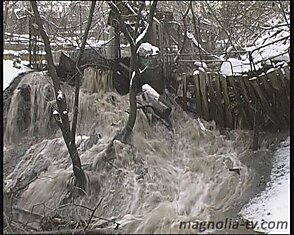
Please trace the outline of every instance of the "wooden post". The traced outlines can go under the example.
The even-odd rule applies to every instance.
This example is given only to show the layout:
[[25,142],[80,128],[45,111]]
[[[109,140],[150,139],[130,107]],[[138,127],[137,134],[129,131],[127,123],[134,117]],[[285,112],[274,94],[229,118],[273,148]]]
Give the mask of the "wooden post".
[[194,73],[193,77],[194,81],[195,89],[196,105],[196,111],[198,115],[198,116],[202,117],[203,114],[202,111],[201,97],[200,92],[199,75],[199,73]]
[[273,106],[273,95],[274,91],[268,82],[265,73],[263,73],[259,75],[259,80],[261,81],[265,91],[266,97],[267,95],[267,99]]
[[218,124],[217,106],[216,101],[215,92],[212,86],[212,74],[211,72],[207,72],[206,75],[206,82],[208,89],[208,99],[210,99],[209,103],[208,103],[210,114],[210,116],[211,120],[215,120]]
[[289,65],[288,64],[284,64],[282,68],[284,70],[285,74],[285,78],[290,81],[290,72]]
[[202,104],[202,111],[204,119],[208,121],[210,120],[209,114],[208,103],[207,93],[206,82],[206,76],[205,72],[201,71],[199,71],[199,73],[200,89]]
[[114,23],[115,39],[115,59],[117,59],[121,58],[120,42],[120,34],[119,25],[115,23]]
[[280,89],[280,85],[278,81],[277,80],[275,70],[274,68],[270,69],[266,72],[266,75],[269,79],[270,83],[275,90],[278,91]]
[[278,94],[277,99],[280,104],[279,111],[278,113],[282,116],[285,121],[285,125],[289,125],[290,121],[290,81],[288,86],[287,83],[288,82],[285,78],[285,76],[281,69],[283,68],[278,68],[276,71],[277,79],[280,83],[281,84],[281,88],[279,92],[278,90]]
[[252,86],[256,93],[256,94],[259,98],[261,102],[262,107],[264,108],[265,112],[274,124],[280,126],[278,125],[283,125],[281,121],[273,112],[273,111],[270,106],[260,88],[257,82],[257,78],[255,77],[254,77],[250,79],[249,80]]
[[218,116],[219,122],[222,127],[224,127],[226,126],[225,122],[225,118],[224,103],[223,104],[222,99],[223,99],[221,93],[220,77],[219,73],[215,73],[215,77],[216,93],[216,98],[218,109]]
[[[248,123],[250,122],[248,116],[248,115],[244,106],[245,106],[240,96],[240,92],[237,89],[235,82],[235,77],[233,76],[231,76],[227,78],[229,82],[233,88],[234,92],[234,95],[236,99],[237,105],[237,107],[241,114],[243,120],[245,124],[245,127],[249,127],[249,125]],[[241,79],[240,76],[238,80]]]
[[[29,54],[29,66],[31,66],[32,62],[32,27],[31,20],[31,16],[27,16],[29,17],[29,48],[28,46]],[[31,12],[31,8],[30,6],[30,10]]]
[[259,127],[259,115],[260,109],[259,111],[260,107],[259,102],[257,102],[255,106],[256,107],[254,115],[253,133],[253,142],[252,147],[253,151],[256,151],[258,148]]
[[233,128],[233,120],[231,111],[230,106],[230,102],[228,94],[227,84],[227,80],[225,76],[221,75],[220,76],[220,81],[222,89],[223,99],[224,97],[224,104],[226,120],[226,126],[230,128]]

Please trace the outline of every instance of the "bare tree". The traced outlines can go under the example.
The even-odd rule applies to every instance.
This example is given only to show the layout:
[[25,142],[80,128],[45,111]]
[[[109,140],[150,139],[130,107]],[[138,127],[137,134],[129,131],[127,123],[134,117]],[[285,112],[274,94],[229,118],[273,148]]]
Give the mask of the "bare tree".
[[[157,1],[153,1],[150,9],[147,27],[141,34],[137,32],[132,33],[130,28],[126,24],[118,7],[114,1],[108,1],[108,4],[115,14],[117,21],[119,22],[120,28],[130,45],[131,55],[131,63],[130,84],[130,111],[128,119],[123,130],[113,139],[120,139],[125,142],[130,135],[134,126],[136,118],[137,112],[137,102],[136,98],[138,85],[141,78],[141,74],[139,68],[139,62],[137,52],[137,50],[142,41],[144,41],[150,32],[152,28],[154,14],[156,7]],[[141,23],[141,11],[143,7],[141,7],[137,15],[135,30],[139,30],[139,26]],[[136,38],[132,35],[138,36]]]
[[[50,43],[49,38],[47,34],[44,29],[42,20],[39,13],[37,6],[36,1],[32,1],[31,4],[36,20],[38,27],[39,32],[44,42],[49,73],[52,80],[56,97],[56,101],[58,109],[57,113],[55,113],[57,122],[62,132],[63,137],[71,158],[73,166],[73,171],[76,181],[76,186],[84,190],[86,189],[87,180],[84,172],[81,166],[81,162],[75,141],[76,126],[77,124],[78,106],[79,92],[80,80],[81,74],[76,78],[75,97],[73,116],[72,128],[70,128],[70,123],[69,119],[65,94],[62,91],[60,81],[57,75],[54,65]],[[82,57],[91,24],[96,1],[92,1],[91,8],[89,15],[87,27],[83,36],[83,40],[82,45],[80,49],[79,56],[77,62],[77,69],[79,70],[80,57]]]

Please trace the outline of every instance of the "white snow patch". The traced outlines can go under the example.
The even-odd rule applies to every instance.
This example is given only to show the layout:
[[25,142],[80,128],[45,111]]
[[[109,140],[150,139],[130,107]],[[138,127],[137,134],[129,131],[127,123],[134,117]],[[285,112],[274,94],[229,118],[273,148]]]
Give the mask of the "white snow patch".
[[31,69],[26,66],[24,66],[30,62],[26,61],[21,61],[20,68],[20,69],[13,67],[13,61],[11,60],[3,60],[3,90],[5,90],[13,80],[16,77],[20,74],[27,71],[31,71]]
[[53,113],[53,115],[58,115],[60,113],[56,110],[54,110]]
[[[225,75],[230,76],[234,74],[240,74],[244,72],[247,72],[251,70],[250,63],[249,59],[243,60],[241,60],[233,58],[229,58],[227,61],[223,62],[221,68],[220,67],[220,72]],[[261,64],[259,63],[255,64],[254,65],[256,70],[260,69],[261,68]]]
[[193,75],[198,75],[199,74],[199,70],[195,70],[193,73]]
[[60,101],[64,98],[63,96],[63,92],[61,90],[57,90],[59,91],[56,93],[58,93],[57,100]]
[[195,61],[194,64],[195,65],[199,67],[204,67],[202,68],[207,69],[207,64],[204,62],[199,61]]
[[[275,228],[271,229],[268,228],[263,230],[259,228],[259,230],[267,233],[282,234],[286,233],[286,235],[290,233],[290,169],[290,136],[286,140],[281,143],[279,147],[276,151],[273,157],[273,168],[271,174],[271,179],[265,191],[264,191],[258,196],[254,198],[246,205],[242,208],[241,213],[243,217],[251,221],[259,221],[259,227],[264,219],[268,224],[270,221],[272,226],[275,222]],[[277,228],[277,223],[280,221],[287,221],[288,226],[283,228]]]
[[154,46],[151,44],[147,42],[142,43],[140,46],[139,46],[137,50],[137,54],[139,54],[139,56],[146,57],[155,55],[159,54],[160,51],[158,47]]

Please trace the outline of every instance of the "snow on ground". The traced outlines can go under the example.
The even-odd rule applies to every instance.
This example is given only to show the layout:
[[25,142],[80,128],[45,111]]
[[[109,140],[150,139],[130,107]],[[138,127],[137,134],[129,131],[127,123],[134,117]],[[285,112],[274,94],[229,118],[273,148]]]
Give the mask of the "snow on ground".
[[3,90],[5,90],[13,80],[16,77],[21,73],[31,70],[31,69],[25,66],[25,65],[29,63],[28,61],[22,61],[21,63],[21,67],[20,69],[13,67],[13,61],[11,60],[3,60]]
[[[266,190],[264,191],[258,196],[254,198],[246,205],[242,209],[241,213],[243,217],[251,221],[259,221],[258,225],[261,226],[257,229],[260,231],[263,231],[267,233],[280,234],[284,233],[289,234],[290,232],[290,171],[289,162],[290,164],[290,136],[285,141],[281,143],[279,147],[276,151],[273,157],[273,168],[271,174],[271,179],[267,186]],[[281,228],[282,224],[281,221],[288,221],[288,227]],[[262,229],[261,224],[263,221],[266,228]],[[280,221],[280,224],[277,223]]]

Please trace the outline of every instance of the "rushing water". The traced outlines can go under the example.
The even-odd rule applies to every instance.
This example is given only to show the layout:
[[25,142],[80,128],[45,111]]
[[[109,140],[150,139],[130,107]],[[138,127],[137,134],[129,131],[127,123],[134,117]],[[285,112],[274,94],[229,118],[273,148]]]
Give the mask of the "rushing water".
[[[103,201],[96,212],[96,216],[106,218],[115,218],[123,232],[132,233],[199,233],[197,229],[191,228],[180,229],[180,221],[196,221],[225,220],[226,216],[237,215],[243,205],[248,202],[247,198],[256,177],[256,171],[246,165],[244,159],[255,155],[250,149],[251,141],[251,133],[239,130],[230,132],[229,136],[222,135],[212,122],[207,122],[192,118],[179,110],[174,110],[171,115],[173,130],[169,130],[159,122],[150,126],[143,112],[139,109],[131,144],[126,144],[115,140],[114,145],[116,159],[111,164],[101,160],[101,154],[110,140],[127,120],[128,96],[120,96],[112,91],[102,94],[88,92],[87,87],[83,87],[81,94],[77,144],[79,148],[81,160],[89,180],[89,189],[86,196],[75,199],[74,203],[94,208],[102,197]],[[58,130],[44,137],[47,130],[50,122],[49,106],[54,108],[54,102],[45,102],[44,88],[48,82],[42,73],[34,73],[35,78],[27,74],[20,84],[31,84],[31,100],[38,108],[35,113],[31,111],[29,130],[34,128],[35,132],[29,131],[25,134],[26,138],[37,136],[40,138],[21,157],[14,169],[5,179],[5,191],[13,190],[18,185],[32,181],[22,193],[14,206],[42,215],[51,215],[57,212],[66,217],[71,216],[76,219],[88,219],[91,211],[71,204],[60,208],[70,188],[72,177],[72,167],[65,145]],[[19,91],[14,91],[11,106],[7,114],[8,118],[5,135],[7,156],[10,148],[21,141],[17,136],[17,125],[14,120],[19,114],[14,110],[19,104]],[[68,98],[69,111],[72,106],[72,90],[63,88]],[[93,227],[98,227],[101,222],[98,218]],[[264,148],[258,153],[265,154],[269,151]],[[239,174],[235,171],[229,169],[239,169]],[[203,232],[214,231],[208,229]]]

